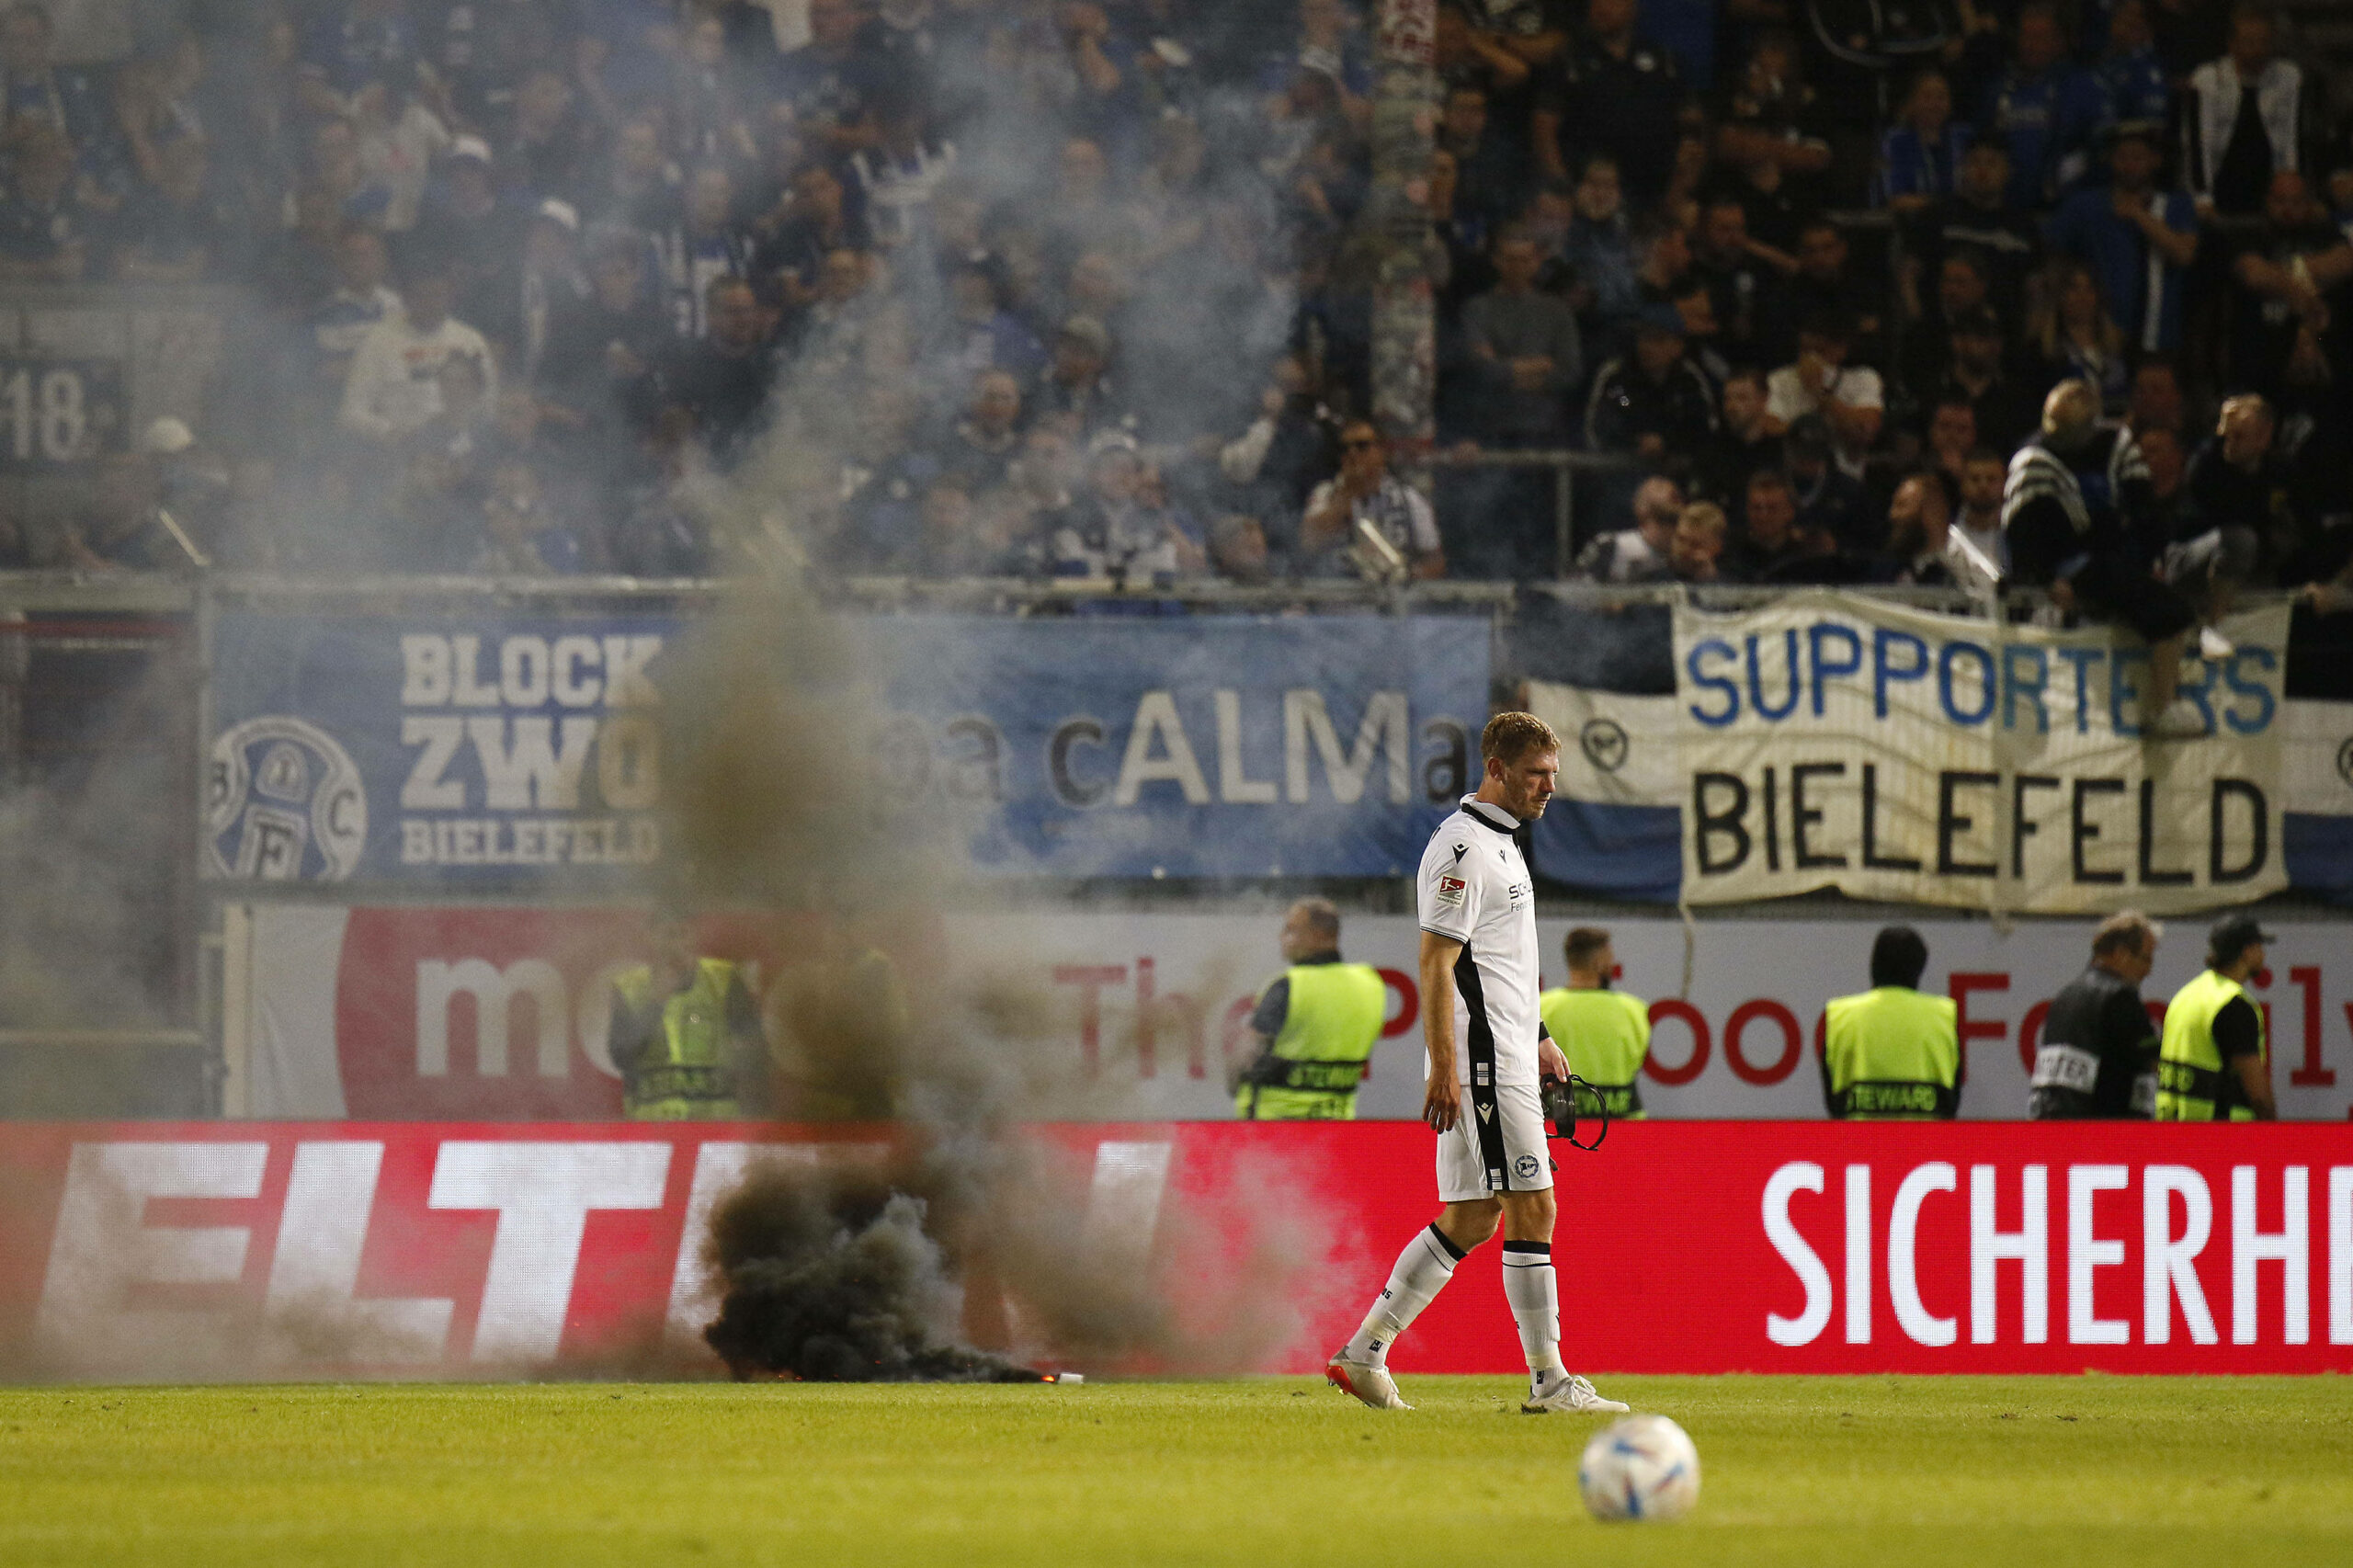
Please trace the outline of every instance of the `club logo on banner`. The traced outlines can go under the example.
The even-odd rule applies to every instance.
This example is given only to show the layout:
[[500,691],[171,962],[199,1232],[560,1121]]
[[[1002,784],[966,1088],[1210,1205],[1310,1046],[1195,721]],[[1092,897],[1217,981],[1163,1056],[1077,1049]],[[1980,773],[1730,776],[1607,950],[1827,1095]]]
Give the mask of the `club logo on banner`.
[[2286,886],[2279,805],[2287,608],[2275,606],[2229,622],[2234,654],[2186,674],[2181,690],[2206,717],[2207,734],[2193,741],[2150,742],[2137,725],[2151,667],[2145,645],[2101,628],[2065,632],[1966,619],[1826,593],[1804,593],[1751,611],[1715,615],[1680,605],[1676,611],[1677,727],[1683,786],[1683,892],[1692,904],[1743,902],[1830,887],[1868,898],[2058,914],[2104,911],[2125,904],[2175,914],[2260,896]]
[[218,875],[261,881],[342,881],[352,875],[365,849],[368,816],[364,783],[351,757],[330,734],[297,718],[266,715],[234,725],[215,739],[207,777],[206,835],[212,869]]

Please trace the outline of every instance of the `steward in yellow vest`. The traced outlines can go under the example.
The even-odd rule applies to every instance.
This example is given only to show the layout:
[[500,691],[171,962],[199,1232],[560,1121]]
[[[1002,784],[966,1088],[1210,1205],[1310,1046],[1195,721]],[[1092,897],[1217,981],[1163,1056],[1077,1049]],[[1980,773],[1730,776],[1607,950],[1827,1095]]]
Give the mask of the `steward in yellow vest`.
[[1651,1027],[1647,1006],[1638,998],[1608,989],[1616,963],[1609,932],[1593,926],[1570,930],[1563,946],[1569,984],[1541,993],[1539,1010],[1547,1032],[1563,1051],[1572,1074],[1594,1086],[1611,1119],[1644,1119],[1638,1081],[1647,1053]]
[[1372,966],[1343,962],[1338,950],[1339,915],[1329,901],[1310,898],[1294,905],[1287,916],[1279,944],[1290,967],[1263,991],[1249,1025],[1261,1042],[1259,1055],[1238,1075],[1235,1109],[1242,1119],[1354,1119],[1356,1093],[1385,1020],[1388,987]]
[[1957,1033],[1957,1006],[1950,999],[1921,994],[1915,988],[1928,957],[1924,940],[1909,926],[1890,926],[1880,931],[1871,953],[1871,991],[1828,1003],[1823,1074],[1828,1114],[1835,1119],[1951,1119],[1956,1116],[1964,1073]]
[[2265,963],[2268,935],[2250,914],[2226,916],[2211,929],[2206,968],[2174,995],[2167,1008],[2161,1038],[2155,1120],[2232,1120],[2275,1119],[2278,1114],[2269,1077],[2268,1046],[2261,1011],[2245,994],[2245,981]]
[[654,964],[635,966],[618,974],[608,1037],[611,1059],[622,1076],[626,1114],[635,1120],[730,1119],[766,1110],[767,1056],[756,1006],[732,961],[694,954],[691,929],[683,920],[658,919],[652,933],[660,956]]

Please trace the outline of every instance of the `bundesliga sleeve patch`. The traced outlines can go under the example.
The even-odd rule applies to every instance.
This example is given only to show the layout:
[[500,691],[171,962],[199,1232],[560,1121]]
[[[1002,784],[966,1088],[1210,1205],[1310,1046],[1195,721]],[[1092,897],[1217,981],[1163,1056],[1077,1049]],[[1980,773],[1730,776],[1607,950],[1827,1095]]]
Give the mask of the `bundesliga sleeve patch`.
[[1467,885],[1464,879],[1449,875],[1441,875],[1438,881],[1435,902],[1441,906],[1461,906],[1464,902]]

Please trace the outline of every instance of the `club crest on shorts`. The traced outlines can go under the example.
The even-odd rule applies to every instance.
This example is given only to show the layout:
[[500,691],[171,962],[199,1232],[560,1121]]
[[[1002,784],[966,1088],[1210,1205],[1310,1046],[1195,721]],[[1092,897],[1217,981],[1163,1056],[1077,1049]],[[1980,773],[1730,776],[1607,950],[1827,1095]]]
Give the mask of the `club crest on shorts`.
[[333,736],[300,719],[265,715],[233,726],[215,738],[207,772],[206,850],[213,874],[240,880],[330,881],[347,880],[358,869],[367,841],[367,802],[359,770]]
[[1533,1179],[1539,1173],[1539,1160],[1531,1153],[1522,1153],[1514,1161],[1514,1174],[1524,1180]]

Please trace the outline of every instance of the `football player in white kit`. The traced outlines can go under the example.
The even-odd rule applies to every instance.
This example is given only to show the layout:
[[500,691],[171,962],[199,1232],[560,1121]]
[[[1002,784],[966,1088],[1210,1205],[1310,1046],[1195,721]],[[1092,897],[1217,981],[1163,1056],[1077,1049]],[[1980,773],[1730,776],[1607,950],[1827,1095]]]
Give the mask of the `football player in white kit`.
[[1542,813],[1558,779],[1560,740],[1548,725],[1529,713],[1507,712],[1492,718],[1482,734],[1483,783],[1437,830],[1418,869],[1419,973],[1429,1061],[1424,1119],[1438,1134],[1437,1172],[1442,1213],[1409,1243],[1356,1335],[1327,1363],[1328,1381],[1372,1408],[1405,1409],[1385,1364],[1390,1346],[1451,1278],[1457,1263],[1503,1228],[1503,1282],[1529,1369],[1530,1391],[1522,1411],[1625,1412],[1628,1405],[1601,1398],[1584,1377],[1568,1374],[1559,1356],[1557,1285],[1550,1252],[1556,1211],[1539,1079],[1566,1080],[1569,1065],[1541,1023],[1533,881],[1514,835]]

